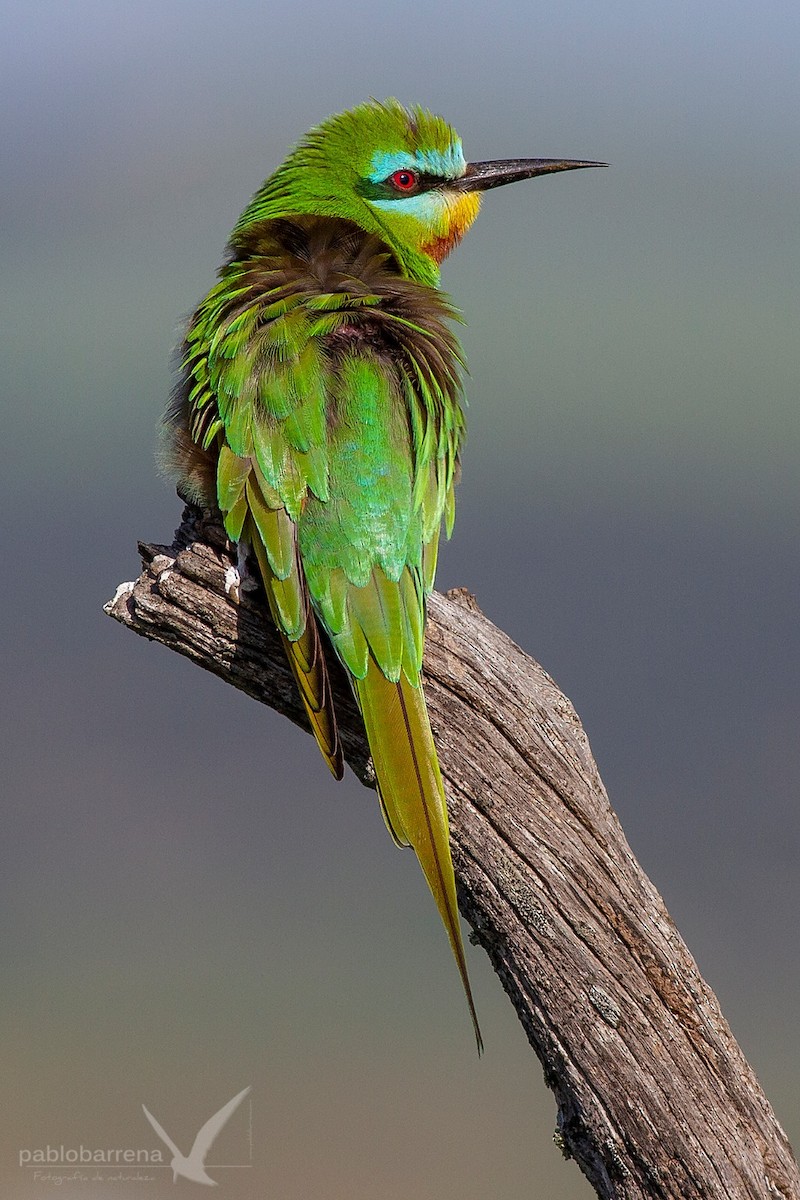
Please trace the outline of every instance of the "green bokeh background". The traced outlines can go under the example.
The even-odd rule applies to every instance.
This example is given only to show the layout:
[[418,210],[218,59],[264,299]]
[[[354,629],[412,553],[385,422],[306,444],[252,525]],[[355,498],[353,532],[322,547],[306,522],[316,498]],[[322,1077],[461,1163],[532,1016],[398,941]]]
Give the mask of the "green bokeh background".
[[154,1183],[48,1183],[17,1167],[19,1148],[59,1145],[156,1147],[142,1101],[186,1151],[204,1119],[249,1083],[253,1095],[213,1147],[210,1162],[244,1162],[251,1115],[253,1167],[217,1171],[221,1197],[492,1199],[585,1197],[591,1190],[551,1143],[556,1109],[485,956],[469,951],[487,1053],[479,1063],[448,948],[413,858],[391,847],[372,795],[350,780],[336,787],[306,735],[165,650],[132,637],[101,614],[102,603],[137,570],[136,537],[169,542],[181,505],[154,469],[153,446],[182,319],[211,283],[228,231],[250,194],[307,126],[370,95],[421,102],[455,123],[471,158],[536,155],[608,159],[613,169],[538,180],[488,195],[478,225],[444,271],[444,283],[468,318],[470,430],[454,540],[441,556],[440,586],[468,585],[488,614],[543,663],[577,705],[632,847],[658,886],[796,1145],[800,1140],[798,789],[798,201],[800,189],[800,25],[796,5],[728,3],[396,4],[142,2],[29,2],[1,7],[2,303],[5,786],[2,1194],[11,1198],[189,1195],[201,1190],[162,1171]]

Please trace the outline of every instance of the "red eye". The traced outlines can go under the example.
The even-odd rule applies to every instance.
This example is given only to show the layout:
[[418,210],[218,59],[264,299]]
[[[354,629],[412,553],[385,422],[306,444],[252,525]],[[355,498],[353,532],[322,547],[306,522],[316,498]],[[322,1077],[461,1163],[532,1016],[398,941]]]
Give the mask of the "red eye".
[[413,171],[407,170],[396,170],[390,177],[390,181],[394,188],[401,192],[410,192],[417,186],[417,176]]

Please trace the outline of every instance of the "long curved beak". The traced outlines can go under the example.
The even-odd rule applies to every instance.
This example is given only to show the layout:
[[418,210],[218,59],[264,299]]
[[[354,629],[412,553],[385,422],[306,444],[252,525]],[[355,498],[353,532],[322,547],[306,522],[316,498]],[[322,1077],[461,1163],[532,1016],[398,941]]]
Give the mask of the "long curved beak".
[[465,192],[487,190],[513,182],[555,172],[593,167],[607,167],[608,163],[576,160],[542,159],[512,159],[470,163],[467,166],[465,174],[456,180],[448,181],[448,189]]

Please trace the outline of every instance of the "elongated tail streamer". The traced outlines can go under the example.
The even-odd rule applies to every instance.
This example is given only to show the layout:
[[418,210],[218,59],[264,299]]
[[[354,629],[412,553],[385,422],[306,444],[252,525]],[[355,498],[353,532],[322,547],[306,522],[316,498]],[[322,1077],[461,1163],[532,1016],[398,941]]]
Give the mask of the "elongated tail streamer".
[[470,985],[459,921],[454,873],[450,851],[447,810],[441,775],[421,684],[415,687],[403,675],[398,683],[388,680],[374,661],[370,661],[365,679],[354,681],[377,777],[385,819],[396,843],[414,848],[438,908],[458,967],[470,1012],[480,1054],[483,1044]]

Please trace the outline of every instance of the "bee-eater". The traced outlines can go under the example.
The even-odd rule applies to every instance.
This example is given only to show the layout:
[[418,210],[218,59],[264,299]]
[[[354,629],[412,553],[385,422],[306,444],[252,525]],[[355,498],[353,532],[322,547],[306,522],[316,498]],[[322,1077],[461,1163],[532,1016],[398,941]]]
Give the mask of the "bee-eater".
[[485,190],[538,175],[605,164],[567,160],[529,159],[466,163],[458,134],[439,116],[392,101],[364,103],[315,127],[256,193],[234,228],[218,281],[191,317],[183,349],[180,382],[165,417],[165,457],[184,500],[219,510],[242,563],[251,551],[317,742],[335,778],[342,778],[343,760],[323,646],[330,645],[348,673],[365,725],[384,817],[395,842],[413,846],[439,910],[458,966],[478,1042],[482,1046],[460,930],[444,790],[421,684],[426,597],[433,587],[441,522],[449,538],[454,521],[454,489],[465,426],[460,400],[463,356],[450,325],[458,316],[438,287],[440,264],[473,223]]

